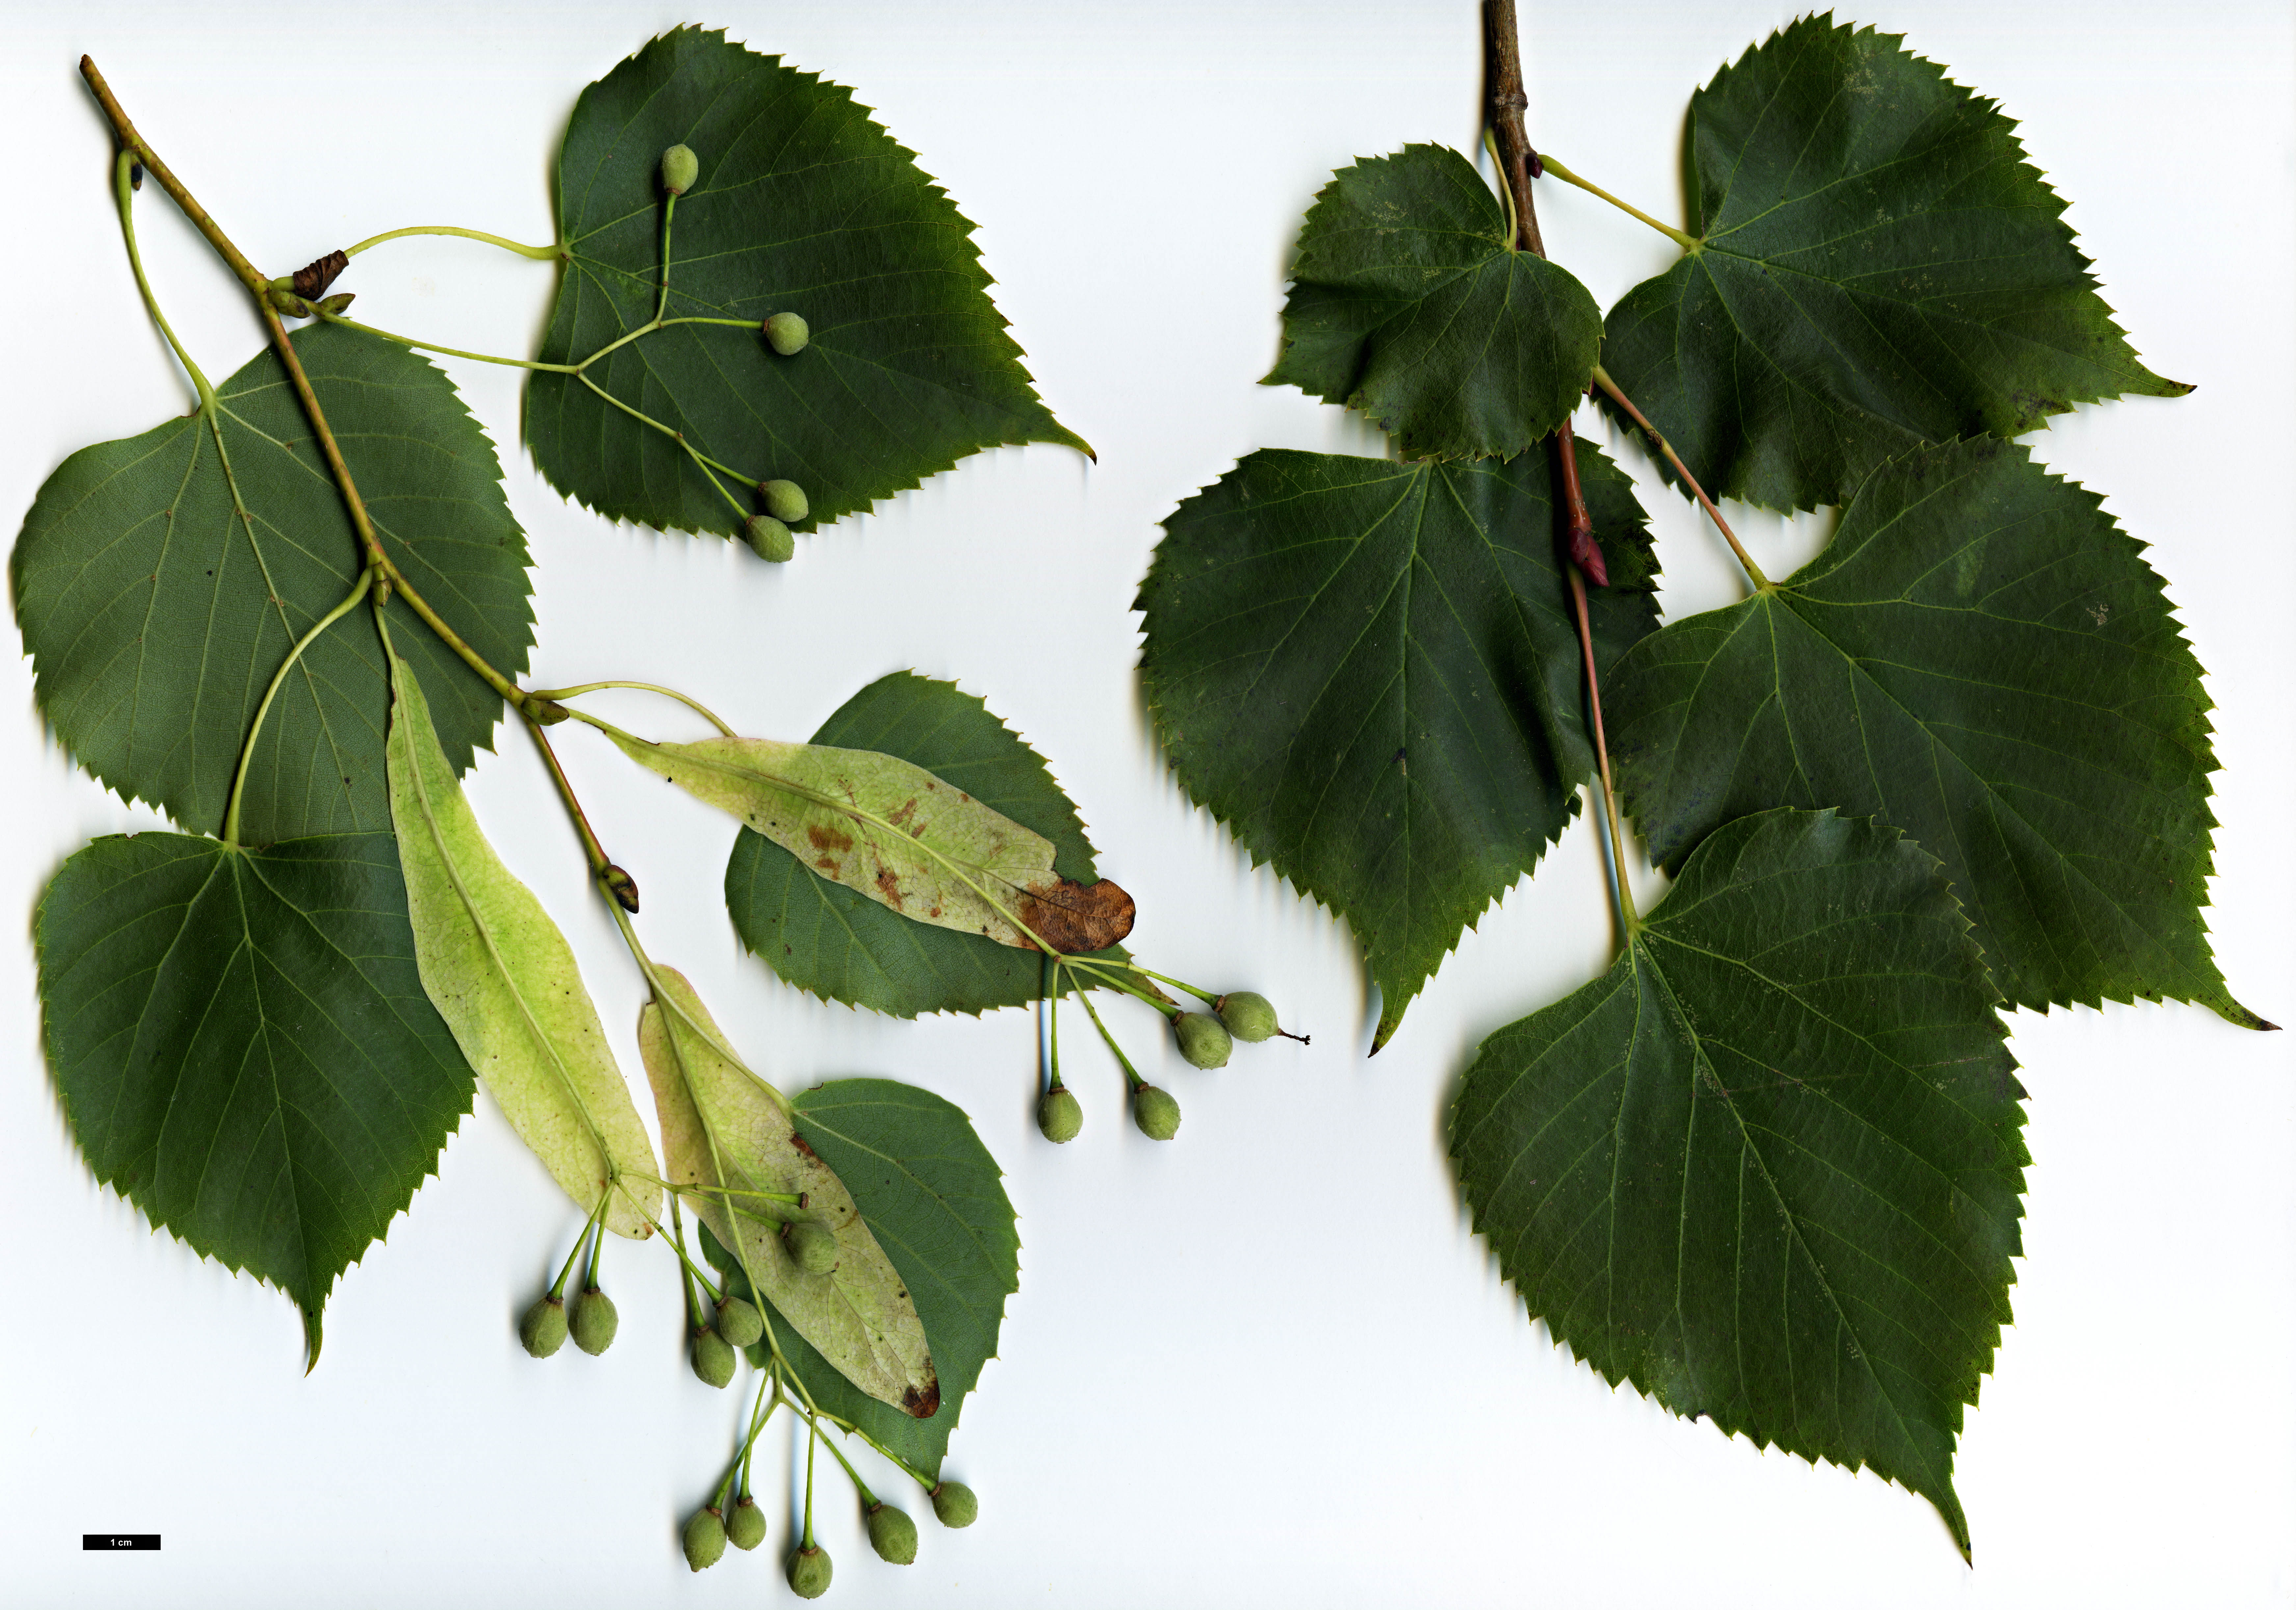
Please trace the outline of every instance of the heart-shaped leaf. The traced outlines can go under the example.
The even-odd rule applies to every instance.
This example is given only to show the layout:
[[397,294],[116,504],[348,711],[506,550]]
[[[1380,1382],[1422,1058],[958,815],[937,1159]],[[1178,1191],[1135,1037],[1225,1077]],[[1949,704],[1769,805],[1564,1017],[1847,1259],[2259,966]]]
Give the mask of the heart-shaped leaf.
[[2248,1027],[2261,1023],[2226,991],[2200,914],[2210,873],[2210,702],[2156,574],[2091,492],[2043,471],[2020,447],[1985,440],[1915,451],[1875,472],[1853,497],[1826,551],[1785,583],[1730,608],[1674,623],[1635,648],[1603,684],[1621,793],[1659,859],[1674,864],[1724,820],[1775,806],[1835,807],[1895,824],[1941,858],[2003,994],[2022,1006],[2168,997],[2200,1001]]
[[[941,1388],[940,1409],[931,1418],[916,1419],[860,1392],[786,1326],[778,1332],[783,1352],[822,1409],[849,1421],[928,1477],[938,1474],[964,1401],[996,1350],[1005,1299],[1017,1289],[1019,1239],[999,1170],[961,1110],[930,1091],[883,1079],[840,1080],[804,1091],[795,1100],[797,1129],[819,1157],[834,1166],[905,1282],[926,1330]],[[730,1256],[704,1227],[703,1253],[739,1291],[747,1286]],[[763,1363],[762,1344],[751,1355]]]
[[[355,530],[276,355],[267,349],[217,389],[216,405],[132,439],[82,449],[51,475],[28,516],[12,561],[18,620],[35,663],[37,698],[61,739],[92,773],[126,796],[151,801],[186,826],[220,832],[242,743],[256,711],[292,645],[349,592],[363,565]],[[443,374],[402,346],[338,327],[312,326],[292,340],[386,550],[426,601],[489,662],[515,678],[532,637],[524,538],[504,501],[495,451]],[[249,842],[389,826],[382,752],[390,711],[389,667],[373,629],[348,620],[318,637],[297,661],[267,712],[242,796],[239,837]],[[395,599],[389,609],[406,653],[439,695],[439,736],[455,774],[466,769],[502,712],[502,700]]]
[[1692,215],[1701,244],[1665,274],[1630,291],[1606,319],[1603,363],[1712,493],[1783,509],[1839,503],[1873,465],[1915,445],[1986,433],[2013,437],[2084,401],[2129,394],[2177,396],[2192,389],[2151,374],[2125,341],[2062,216],[2065,203],[2026,160],[2012,119],[1889,36],[1816,16],[1794,23],[1720,72],[1691,103]]
[[311,1362],[319,1355],[322,1309],[337,1277],[380,1236],[428,1174],[473,1095],[470,1070],[421,986],[398,853],[388,833],[289,840],[253,852],[206,838],[155,833],[97,839],[69,859],[45,891],[36,922],[46,1050],[70,1124],[94,1173],[201,1253],[277,1286],[302,1308]]
[[1979,954],[1932,859],[1893,830],[1826,814],[1778,810],[1727,823],[1707,840],[1605,977],[1486,1039],[1467,1075],[1452,1121],[1453,1153],[1471,1213],[1531,1313],[1612,1384],[1626,1380],[1677,1413],[1814,1459],[1868,1467],[1931,1499],[1966,1552],[1969,1532],[1951,1483],[1955,1441],[2009,1318],[2010,1259],[2020,1253],[2022,1097]]
[[[703,30],[682,28],[659,37],[580,96],[557,166],[558,211],[566,261],[540,359],[577,364],[652,322],[661,303],[664,210],[657,165],[668,147],[685,144],[699,159],[699,179],[677,201],[670,227],[668,316],[747,321],[750,327],[675,324],[590,363],[581,377],[536,371],[525,403],[525,438],[550,483],[602,513],[667,529],[738,534],[744,520],[669,431],[739,474],[726,484],[745,499],[743,481],[789,480],[805,489],[814,525],[865,508],[987,447],[1045,440],[1084,448],[1041,405],[988,291],[968,219],[847,90]],[[764,344],[756,325],[775,312],[795,312],[810,325],[810,345],[785,357]],[[657,430],[619,408],[608,395],[660,423]]]
[[[743,1066],[683,975],[657,965],[651,972],[657,995],[641,1012],[638,1042],[654,1092],[670,1182],[696,1204],[699,1218],[746,1272],[746,1278],[836,1372],[873,1399],[917,1419],[933,1417],[943,1395],[922,1324],[902,1277],[894,1269],[842,1181],[794,1126],[790,1105]],[[781,1236],[782,1225],[801,1221],[823,1226],[837,1237],[837,1261],[825,1274],[800,1267]]]
[[[1582,664],[1568,587],[1556,556],[1557,507],[1547,447],[1504,463],[1409,464],[1283,450],[1259,450],[1173,513],[1136,605],[1146,618],[1141,676],[1168,753],[1188,793],[1228,825],[1249,850],[1351,923],[1383,999],[1375,1047],[1393,1034],[1409,1001],[1479,914],[1533,866],[1577,810],[1576,788],[1593,775],[1595,758],[1582,714]],[[1598,662],[1604,666],[1657,625],[1648,538],[1629,482],[1595,448],[1579,441],[1577,464],[1614,584],[1589,599]]]
[[1404,453],[1414,457],[1510,457],[1529,448],[1570,416],[1587,386],[1602,336],[1602,316],[1590,294],[1567,270],[1513,245],[1512,231],[1493,193],[1467,160],[1448,147],[1418,144],[1340,169],[1317,196],[1305,218],[1283,317],[1284,346],[1265,384],[1293,384],[1323,399],[1359,409],[1393,435]]
[[[745,826],[729,858],[725,884],[729,914],[745,945],[783,980],[823,997],[906,1017],[934,1011],[980,1012],[1037,1000],[1041,985],[1040,958],[980,936],[907,921],[866,894],[821,876],[791,851]],[[810,739],[815,745],[878,752],[906,760],[1051,842],[1056,875],[1085,884],[1095,881],[1095,854],[1077,812],[1038,755],[978,699],[950,684],[900,671],[866,686],[830,717]],[[1120,946],[1090,954],[1123,960]]]
[[565,938],[530,891],[504,867],[485,838],[437,743],[422,688],[406,661],[393,656],[395,702],[388,752],[390,795],[422,984],[466,1056],[521,1138],[586,1213],[611,1192],[603,1222],[619,1234],[643,1239],[661,1201],[655,1157]]

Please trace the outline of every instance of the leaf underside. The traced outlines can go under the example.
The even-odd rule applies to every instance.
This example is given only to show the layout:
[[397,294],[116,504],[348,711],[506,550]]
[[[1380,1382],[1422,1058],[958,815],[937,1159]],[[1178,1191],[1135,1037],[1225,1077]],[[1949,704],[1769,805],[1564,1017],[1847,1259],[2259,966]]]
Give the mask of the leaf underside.
[[1659,861],[1673,864],[1728,818],[1778,806],[1833,807],[1892,823],[1941,858],[2002,993],[2021,1006],[2167,998],[2196,1000],[2249,1027],[2261,1023],[2232,999],[2212,957],[2202,914],[2210,867],[2209,699],[2157,575],[2091,492],[2040,469],[2021,447],[1984,440],[1916,450],[1877,470],[1855,494],[1827,550],[1775,591],[1669,626],[1630,652],[1603,685],[1620,791]]
[[[1173,513],[1135,606],[1146,617],[1141,677],[1165,747],[1187,793],[1229,826],[1250,853],[1350,922],[1384,1000],[1374,1047],[1392,1035],[1409,1001],[1482,910],[1527,872],[1570,820],[1595,761],[1582,712],[1581,665],[1567,584],[1557,564],[1550,448],[1505,461],[1415,464],[1283,450],[1259,450]],[[1578,467],[1614,584],[1589,597],[1597,663],[1606,666],[1655,626],[1654,561],[1630,483],[1595,447],[1578,442]]]
[[1932,858],[1890,829],[1825,813],[1778,810],[1727,823],[1691,855],[1664,900],[1606,976],[1488,1039],[1468,1072],[1452,1121],[1453,1153],[1472,1216],[1532,1314],[1612,1384],[1626,1380],[1675,1411],[1808,1458],[1873,1469],[1931,1500],[1966,1553],[1969,1532],[1951,1483],[1955,1441],[2010,1317],[2010,1261],[2020,1248],[2022,1097],[1979,953]]
[[[61,740],[99,780],[197,830],[220,832],[241,749],[257,707],[295,641],[348,593],[362,567],[357,538],[276,354],[267,349],[219,386],[213,421],[193,413],[137,437],[85,448],[67,460],[40,489],[12,559],[18,620],[34,660],[37,700]],[[441,372],[400,346],[339,327],[316,326],[296,333],[293,342],[386,549],[421,595],[490,662],[515,678],[532,637],[524,538],[504,500],[494,449]],[[382,751],[390,709],[387,664],[374,631],[364,619],[340,622],[305,651],[265,718],[242,800],[240,837],[247,842],[389,827]],[[395,599],[390,617],[437,699],[439,738],[457,774],[489,739],[502,701]]]
[[1447,147],[1417,144],[1390,157],[1365,159],[1337,172],[1306,214],[1283,318],[1283,352],[1264,384],[1295,384],[1312,395],[1360,410],[1393,435],[1405,455],[1414,457],[1513,457],[1548,434],[1573,412],[1587,385],[1602,336],[1602,316],[1591,295],[1568,271],[1533,253],[1513,251],[1506,218],[1491,190],[1464,156]]
[[[589,380],[753,481],[789,479],[807,491],[813,526],[865,508],[989,446],[1043,441],[1084,448],[1040,403],[989,292],[968,219],[846,89],[705,31],[683,28],[659,37],[581,94],[556,168],[559,225],[568,254],[540,360],[576,363],[652,320],[660,292],[662,200],[657,164],[667,147],[684,143],[699,157],[700,179],[676,204],[668,315],[760,321],[775,312],[796,312],[810,324],[810,345],[789,357],[773,353],[752,329],[690,324],[652,333],[590,366]],[[739,534],[743,519],[673,438],[629,416],[574,376],[534,372],[525,398],[525,439],[551,484],[603,514],[668,530]]]
[[472,1076],[418,979],[398,853],[389,833],[307,837],[247,852],[203,837],[153,833],[99,838],[68,859],[42,897],[36,929],[47,1055],[70,1123],[94,1173],[198,1252],[276,1286],[303,1309],[311,1358],[318,1353],[320,1312],[335,1280],[406,1206],[473,1097]]
[[[981,1012],[1038,998],[1042,958],[981,937],[912,922],[856,890],[817,875],[783,847],[744,826],[729,858],[725,887],[729,915],[744,944],[783,980],[821,997],[906,1017],[935,1011]],[[1052,842],[1054,873],[1087,885],[1095,880],[1095,855],[1075,809],[1037,753],[975,697],[947,683],[899,671],[865,686],[828,719],[810,740],[816,744],[886,753],[916,765]],[[1120,946],[1092,953],[1122,960]]]
[[[999,1171],[961,1110],[929,1091],[894,1081],[856,1078],[818,1086],[796,1097],[798,1130],[847,1184],[864,1217],[905,1282],[925,1328],[940,1384],[940,1408],[930,1418],[917,1419],[865,1394],[831,1368],[775,1313],[776,1333],[785,1355],[823,1409],[849,1420],[929,1477],[938,1474],[964,1401],[996,1346],[1005,1299],[1017,1289],[1019,1238]],[[704,1228],[704,1253],[719,1270],[732,1270],[731,1255]],[[762,1344],[751,1355],[763,1364]]]
[[[789,1327],[873,1401],[894,1407],[909,1418],[936,1414],[942,1394],[919,1315],[905,1285],[833,1168],[809,1148],[773,1093],[742,1064],[683,975],[657,965],[655,996],[642,1011],[638,1039],[660,1120],[668,1179],[697,1203],[697,1216],[723,1246],[738,1249],[746,1277],[791,1323]],[[795,1220],[828,1228],[837,1241],[836,1262],[826,1274],[806,1271],[779,1237],[782,1225]],[[804,1198],[805,1206],[771,1202],[757,1193]]]
[[603,1222],[618,1234],[644,1239],[661,1203],[654,1154],[566,940],[535,896],[500,862],[445,761],[432,728],[423,692],[406,661],[397,660],[388,768],[398,852],[422,983],[463,1052],[519,1136],[586,1215],[611,1191]]
[[1872,466],[1921,442],[2026,432],[2080,402],[2130,394],[2175,397],[2191,389],[2150,373],[2126,341],[2062,217],[2065,203],[2026,160],[2013,120],[1885,34],[1836,26],[1824,15],[1798,21],[1720,72],[1691,103],[1692,217],[1703,246],[1625,296],[1606,319],[1603,363],[1712,493],[1783,509],[1840,503]]

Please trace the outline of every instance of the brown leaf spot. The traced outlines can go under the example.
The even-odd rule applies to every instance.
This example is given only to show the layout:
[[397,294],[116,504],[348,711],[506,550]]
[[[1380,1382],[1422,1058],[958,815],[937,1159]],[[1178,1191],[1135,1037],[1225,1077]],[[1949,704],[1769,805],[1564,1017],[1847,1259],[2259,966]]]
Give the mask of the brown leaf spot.
[[[915,812],[917,801],[912,796],[896,811],[890,814],[887,819],[892,825],[898,826],[906,826],[909,817]],[[917,831],[922,831],[922,826]]]
[[807,1157],[811,1158],[816,1156],[814,1150],[800,1134],[792,1131],[791,1141],[792,1147]]
[[840,873],[840,864],[831,857],[825,855],[817,858],[815,865],[832,879],[836,879]]
[[912,1385],[904,1390],[902,1407],[912,1417],[922,1419],[931,1417],[936,1413],[940,1402],[940,1389],[936,1376],[929,1379],[922,1386]]
[[853,841],[849,834],[819,823],[808,825],[808,839],[816,850],[840,853],[851,848]]
[[[1021,903],[1020,914],[1022,922],[1062,954],[1078,954],[1100,950],[1121,941],[1132,929],[1136,908],[1132,898],[1119,886],[1108,880],[1084,885],[1068,878],[1030,889]],[[1023,949],[1036,949],[1023,939]]]
[[881,867],[875,880],[875,886],[885,903],[898,913],[904,909],[904,900],[898,876],[890,867]]

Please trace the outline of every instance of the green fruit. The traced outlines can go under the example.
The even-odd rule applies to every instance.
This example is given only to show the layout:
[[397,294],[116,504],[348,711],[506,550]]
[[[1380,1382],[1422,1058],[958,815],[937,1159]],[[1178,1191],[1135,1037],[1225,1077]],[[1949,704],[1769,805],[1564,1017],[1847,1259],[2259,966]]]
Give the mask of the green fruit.
[[745,538],[749,545],[760,559],[775,563],[786,563],[794,556],[794,538],[783,522],[768,515],[751,515],[745,523]]
[[726,1522],[727,1539],[736,1547],[745,1550],[753,1550],[761,1544],[767,1535],[767,1523],[764,1515],[750,1496],[744,1494],[738,1501],[731,1516]]
[[791,1589],[800,1598],[809,1599],[821,1598],[829,1589],[832,1574],[832,1564],[827,1552],[816,1546],[799,1549],[789,1557],[786,1574]]
[[520,1339],[528,1351],[536,1358],[548,1358],[558,1351],[567,1338],[569,1328],[563,1301],[554,1296],[546,1295],[530,1307],[521,1319],[519,1328]]
[[1071,1090],[1064,1086],[1054,1086],[1045,1093],[1040,1100],[1037,1114],[1038,1126],[1046,1139],[1056,1144],[1064,1144],[1073,1139],[1080,1131],[1082,1121],[1081,1105]]
[[943,1481],[930,1490],[930,1494],[937,1516],[943,1524],[954,1530],[970,1526],[978,1516],[978,1499],[972,1490],[960,1483]]
[[664,189],[673,195],[684,195],[698,179],[699,168],[698,158],[691,149],[681,144],[668,147],[660,159],[660,174]]
[[704,1327],[694,1334],[690,1351],[692,1367],[696,1376],[713,1388],[725,1388],[735,1374],[736,1356],[734,1350],[714,1328]]
[[803,522],[807,517],[809,506],[806,493],[795,483],[786,480],[772,480],[759,483],[758,489],[768,514],[779,521],[789,523]]
[[1231,1035],[1218,1019],[1207,1014],[1187,1013],[1179,1014],[1173,1022],[1177,1040],[1185,1059],[1198,1069],[1211,1070],[1226,1065],[1234,1047]]
[[594,1356],[603,1353],[612,1343],[618,1331],[619,1315],[612,1302],[596,1286],[584,1288],[570,1316],[570,1332],[578,1347]]
[[717,1305],[717,1331],[728,1343],[736,1347],[744,1348],[756,1344],[763,1336],[764,1322],[759,1310],[744,1300],[729,1295]]
[[711,1507],[696,1513],[685,1525],[683,1534],[683,1548],[690,1569],[697,1573],[717,1564],[723,1556],[728,1540],[728,1531],[718,1511]]
[[795,313],[783,312],[775,314],[764,321],[763,331],[765,338],[775,352],[783,357],[791,356],[804,349],[809,343],[809,328],[806,320]]
[[1181,1112],[1176,1098],[1160,1088],[1144,1084],[1135,1090],[1133,1097],[1133,1112],[1136,1127],[1150,1138],[1162,1142],[1173,1138],[1181,1122]]
[[871,1505],[865,1512],[866,1528],[871,1544],[881,1559],[898,1565],[914,1563],[919,1536],[914,1523],[904,1511],[878,1502]]
[[839,1247],[834,1233],[823,1225],[808,1220],[786,1223],[781,1235],[791,1256],[800,1269],[810,1274],[824,1275],[835,1268],[839,1259]]
[[1214,1010],[1233,1038],[1249,1042],[1261,1042],[1279,1032],[1277,1014],[1270,1000],[1256,992],[1242,991],[1226,994],[1215,1003]]

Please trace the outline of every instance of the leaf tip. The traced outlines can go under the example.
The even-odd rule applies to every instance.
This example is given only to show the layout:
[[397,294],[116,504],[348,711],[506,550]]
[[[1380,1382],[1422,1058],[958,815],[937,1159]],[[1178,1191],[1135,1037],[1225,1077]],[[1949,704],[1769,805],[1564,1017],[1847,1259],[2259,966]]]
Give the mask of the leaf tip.
[[307,1378],[315,1369],[320,1357],[323,1343],[322,1310],[317,1308],[299,1306],[302,1319],[307,1352],[306,1374]]

